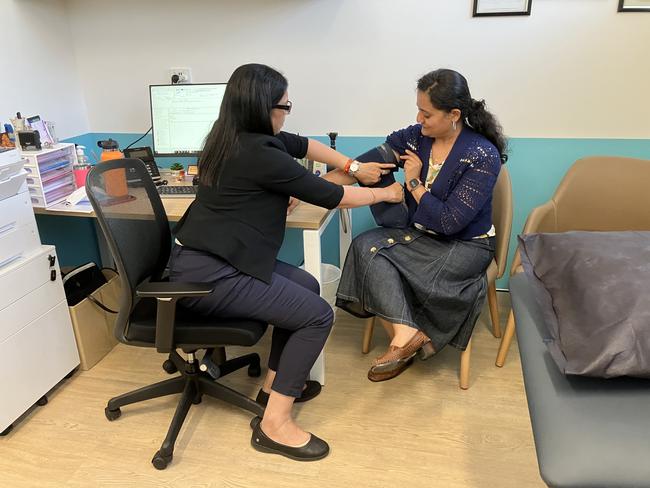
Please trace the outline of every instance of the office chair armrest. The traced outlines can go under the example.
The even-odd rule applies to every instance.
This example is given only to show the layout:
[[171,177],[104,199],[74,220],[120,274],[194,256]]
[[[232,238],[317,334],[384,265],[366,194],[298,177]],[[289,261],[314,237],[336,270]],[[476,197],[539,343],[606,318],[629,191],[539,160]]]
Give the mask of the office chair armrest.
[[136,289],[136,296],[144,298],[157,298],[155,345],[156,350],[161,353],[168,353],[174,350],[174,331],[176,307],[176,303],[179,298],[188,297],[204,296],[210,294],[214,288],[210,283],[163,282],[149,282],[139,285]]
[[136,296],[140,297],[157,298],[170,298],[177,299],[185,297],[191,297],[204,296],[210,294],[214,289],[213,285],[209,283],[171,282],[147,282],[139,285],[136,289]]

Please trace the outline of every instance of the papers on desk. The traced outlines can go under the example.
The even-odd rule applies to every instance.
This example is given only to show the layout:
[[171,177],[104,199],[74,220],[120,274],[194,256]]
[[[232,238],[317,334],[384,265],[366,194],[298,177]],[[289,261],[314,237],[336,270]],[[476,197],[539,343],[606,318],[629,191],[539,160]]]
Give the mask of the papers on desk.
[[92,213],[93,211],[92,207],[89,201],[84,187],[78,189],[67,197],[65,200],[55,205],[48,207],[49,210],[83,213]]
[[89,202],[85,203],[81,203],[73,205],[70,205],[64,201],[57,204],[47,207],[47,210],[60,211],[66,212],[81,213],[85,213],[92,214],[93,210]]

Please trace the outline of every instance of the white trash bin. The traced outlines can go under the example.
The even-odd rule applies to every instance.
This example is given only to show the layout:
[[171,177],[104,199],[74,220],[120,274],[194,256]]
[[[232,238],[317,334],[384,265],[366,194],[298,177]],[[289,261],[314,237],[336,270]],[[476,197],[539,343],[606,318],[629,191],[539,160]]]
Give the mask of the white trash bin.
[[341,269],[331,264],[323,263],[321,266],[321,272],[322,286],[321,295],[326,300],[333,310],[335,310],[336,294],[339,284],[341,276]]
[[[341,276],[341,269],[331,264],[323,263],[321,265],[321,279],[322,283],[321,290],[321,296],[325,299],[336,313],[335,303],[336,301],[336,292],[338,288]],[[299,267],[304,270],[304,265]]]

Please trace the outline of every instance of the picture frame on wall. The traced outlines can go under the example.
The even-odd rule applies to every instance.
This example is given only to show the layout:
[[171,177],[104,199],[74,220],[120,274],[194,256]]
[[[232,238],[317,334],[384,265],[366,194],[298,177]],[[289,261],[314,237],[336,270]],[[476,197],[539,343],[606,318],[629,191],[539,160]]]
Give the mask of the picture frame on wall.
[[618,12],[650,12],[650,0],[619,0],[618,8]]
[[473,0],[473,17],[494,16],[530,15],[532,0]]

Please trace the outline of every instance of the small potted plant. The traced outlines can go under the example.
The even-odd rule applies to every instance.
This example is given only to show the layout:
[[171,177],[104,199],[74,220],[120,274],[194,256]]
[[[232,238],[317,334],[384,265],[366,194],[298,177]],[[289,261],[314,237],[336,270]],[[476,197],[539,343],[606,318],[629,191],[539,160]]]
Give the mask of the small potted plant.
[[185,173],[183,165],[180,163],[176,162],[176,163],[171,164],[170,168],[172,177],[176,179],[178,181],[182,181],[184,178],[184,173]]

